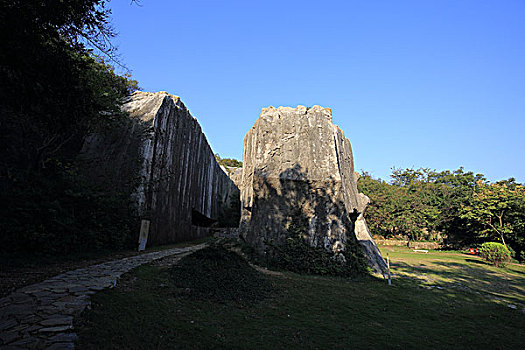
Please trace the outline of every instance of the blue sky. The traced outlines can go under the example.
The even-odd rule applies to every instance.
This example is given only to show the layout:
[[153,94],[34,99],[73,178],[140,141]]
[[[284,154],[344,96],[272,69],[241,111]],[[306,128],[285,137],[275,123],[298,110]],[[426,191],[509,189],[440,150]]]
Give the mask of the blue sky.
[[112,22],[119,35],[115,40],[122,59],[144,91],[165,91],[180,96],[193,115],[198,119],[214,151],[224,157],[242,158],[242,144],[244,136],[258,118],[261,108],[269,106],[319,105],[332,108],[334,123],[340,126],[352,143],[356,169],[370,172],[373,176],[388,179],[391,168],[426,167],[438,170],[464,168],[485,175],[492,181],[513,177],[525,183],[525,0],[463,1],[459,0],[295,1],[169,1],[141,0],[141,6],[130,5],[130,0],[111,0]]

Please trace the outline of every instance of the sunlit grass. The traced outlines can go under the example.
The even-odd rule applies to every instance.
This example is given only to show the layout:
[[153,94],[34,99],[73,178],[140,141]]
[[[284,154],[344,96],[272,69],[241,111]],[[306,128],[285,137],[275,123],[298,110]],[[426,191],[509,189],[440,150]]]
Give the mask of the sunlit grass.
[[429,251],[428,253],[418,252],[405,247],[390,247],[382,246],[381,250],[383,255],[390,257],[392,271],[397,278],[411,278],[428,287],[439,287],[447,289],[460,289],[481,294],[496,301],[513,305],[523,309],[525,305],[525,265],[510,264],[503,268],[497,268],[487,263],[478,256],[458,251]]

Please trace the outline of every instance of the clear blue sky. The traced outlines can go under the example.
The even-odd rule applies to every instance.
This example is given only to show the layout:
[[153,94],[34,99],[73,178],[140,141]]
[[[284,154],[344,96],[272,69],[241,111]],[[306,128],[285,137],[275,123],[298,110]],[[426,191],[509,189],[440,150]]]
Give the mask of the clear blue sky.
[[180,96],[193,115],[198,119],[214,151],[224,157],[242,158],[242,144],[245,133],[251,128],[264,106],[319,105],[332,108],[334,122],[341,127],[353,147],[356,170],[368,170],[373,176],[388,179],[391,168],[424,167],[440,170],[463,167],[484,174],[492,181],[513,177],[525,183],[525,0],[462,0],[278,1],[179,1],[141,0],[141,6],[130,5],[130,0],[112,0],[113,24],[119,35],[115,40],[122,58],[144,91],[165,91]]

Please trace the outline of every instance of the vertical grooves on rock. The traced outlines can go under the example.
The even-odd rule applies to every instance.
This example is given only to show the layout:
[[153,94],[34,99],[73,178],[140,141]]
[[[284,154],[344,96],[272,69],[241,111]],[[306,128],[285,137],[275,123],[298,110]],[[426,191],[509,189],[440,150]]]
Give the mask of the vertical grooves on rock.
[[93,158],[98,160],[98,164],[107,163],[106,167],[112,170],[112,178],[119,179],[123,168],[117,160],[127,155],[130,142],[137,151],[133,158],[128,164],[137,164],[133,171],[142,177],[134,197],[140,207],[139,211],[142,216],[148,211],[151,220],[149,244],[161,244],[197,238],[209,232],[208,227],[192,225],[192,208],[210,220],[216,220],[218,216],[229,204],[227,200],[232,193],[238,193],[238,189],[217,163],[213,153],[196,119],[194,119],[179,98],[163,92],[155,93],[135,92],[122,108],[131,115],[130,127],[120,128],[120,138],[129,142],[120,142],[117,148],[105,153],[101,150],[109,149],[108,144],[112,141],[101,135],[92,138],[84,149],[103,154],[92,154]]

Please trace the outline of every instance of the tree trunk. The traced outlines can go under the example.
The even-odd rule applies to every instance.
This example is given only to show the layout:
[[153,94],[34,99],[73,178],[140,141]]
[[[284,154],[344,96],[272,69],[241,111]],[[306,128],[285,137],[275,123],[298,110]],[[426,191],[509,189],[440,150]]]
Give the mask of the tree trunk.
[[[488,225],[491,228],[500,235],[503,245],[507,248],[508,248],[505,241],[504,237],[503,232],[499,230],[493,225],[492,225],[490,221],[489,220]],[[501,224],[502,224],[502,220],[501,217],[497,217],[500,219],[500,224],[501,228],[503,228]]]
[[499,232],[500,235],[504,246],[507,248],[507,246],[504,239],[503,232],[503,222],[502,218],[503,218],[504,211],[502,211],[500,216],[498,216],[499,221],[500,225],[501,232]]

